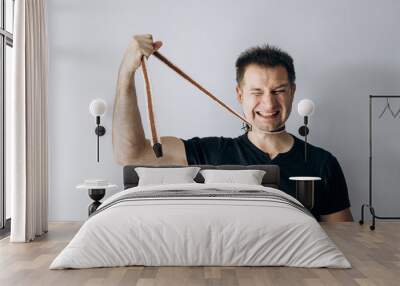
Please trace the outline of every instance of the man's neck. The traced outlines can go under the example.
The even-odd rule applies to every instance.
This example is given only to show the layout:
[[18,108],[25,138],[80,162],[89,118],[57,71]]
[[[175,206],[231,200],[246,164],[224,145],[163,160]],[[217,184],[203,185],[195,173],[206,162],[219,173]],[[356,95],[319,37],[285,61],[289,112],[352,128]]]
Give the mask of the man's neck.
[[268,154],[272,160],[274,158],[280,153],[285,153],[289,151],[292,147],[294,143],[294,139],[293,136],[286,132],[275,134],[270,134],[260,133],[256,131],[249,131],[247,135],[249,140],[256,146],[264,152]]

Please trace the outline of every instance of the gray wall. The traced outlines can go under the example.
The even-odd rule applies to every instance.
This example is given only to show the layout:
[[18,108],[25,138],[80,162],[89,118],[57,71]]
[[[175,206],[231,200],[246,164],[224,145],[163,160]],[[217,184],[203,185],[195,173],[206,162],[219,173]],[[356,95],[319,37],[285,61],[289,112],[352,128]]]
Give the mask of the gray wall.
[[[49,116],[50,174],[49,215],[51,220],[82,220],[86,218],[87,206],[90,202],[86,192],[76,190],[75,186],[86,178],[102,177],[122,186],[122,169],[113,161],[111,143],[112,109],[119,63],[131,36],[140,33],[152,33],[155,38],[164,41],[163,53],[236,110],[241,110],[235,100],[234,62],[239,53],[250,46],[267,42],[284,48],[294,57],[298,80],[293,112],[288,122],[288,130],[295,134],[302,121],[296,111],[297,102],[303,98],[311,98],[316,104],[316,110],[311,120],[311,142],[332,152],[338,157],[347,179],[354,216],[358,217],[361,203],[367,200],[368,172],[368,95],[372,93],[400,93],[400,40],[398,34],[400,23],[400,3],[396,1],[316,1],[227,1],[146,1],[48,0],[48,22],[50,59]],[[160,136],[171,135],[183,138],[218,135],[232,137],[240,134],[241,122],[217,106],[153,58],[149,64]],[[381,127],[375,137],[379,146],[376,152],[376,204],[380,215],[400,214],[399,169],[399,120],[385,117],[378,121]],[[106,99],[109,109],[103,121],[108,133],[101,139],[101,163],[96,162],[94,120],[88,112],[88,103],[96,97]],[[141,110],[145,111],[142,80],[139,75],[137,82]],[[395,109],[399,109],[400,101],[393,101]],[[146,122],[146,114],[142,112],[142,119]]]

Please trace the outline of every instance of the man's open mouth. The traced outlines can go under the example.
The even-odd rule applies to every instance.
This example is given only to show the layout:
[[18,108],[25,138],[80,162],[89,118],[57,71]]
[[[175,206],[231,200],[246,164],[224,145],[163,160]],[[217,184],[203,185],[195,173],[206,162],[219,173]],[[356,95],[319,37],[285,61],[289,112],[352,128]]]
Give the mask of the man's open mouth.
[[279,110],[272,112],[268,112],[256,111],[256,115],[257,115],[262,118],[265,119],[272,119],[276,117],[277,117],[280,112]]

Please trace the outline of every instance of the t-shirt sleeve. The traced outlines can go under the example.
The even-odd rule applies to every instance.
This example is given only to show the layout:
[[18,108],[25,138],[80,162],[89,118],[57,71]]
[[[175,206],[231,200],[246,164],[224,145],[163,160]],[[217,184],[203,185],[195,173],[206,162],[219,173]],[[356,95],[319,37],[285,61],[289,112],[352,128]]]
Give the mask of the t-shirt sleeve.
[[184,142],[185,149],[188,165],[202,165],[206,164],[215,165],[219,165],[220,163],[222,145],[223,145],[223,137],[205,137],[203,138],[195,137],[190,139],[184,140],[186,139],[180,139]]
[[327,161],[325,170],[326,174],[325,174],[323,198],[323,206],[321,209],[321,215],[325,215],[337,212],[346,209],[350,207],[350,203],[346,181],[342,170],[338,161],[334,156],[330,155]]

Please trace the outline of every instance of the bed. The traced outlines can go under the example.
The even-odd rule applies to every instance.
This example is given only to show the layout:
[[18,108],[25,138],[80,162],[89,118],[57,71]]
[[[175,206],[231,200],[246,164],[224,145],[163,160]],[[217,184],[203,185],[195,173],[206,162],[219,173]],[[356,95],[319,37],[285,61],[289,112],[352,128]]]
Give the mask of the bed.
[[[314,218],[297,200],[279,190],[279,166],[269,165],[241,166],[234,165],[214,166],[197,166],[204,170],[265,170],[260,185],[229,183],[205,183],[202,175],[198,173],[192,183],[145,185],[139,185],[139,176],[135,170],[143,166],[124,166],[124,190],[106,199],[99,208],[84,224],[72,240],[50,265],[50,269],[109,267],[136,265],[153,266],[276,266],[350,268],[350,263],[327,235]],[[179,166],[166,166],[162,168],[179,168]]]

